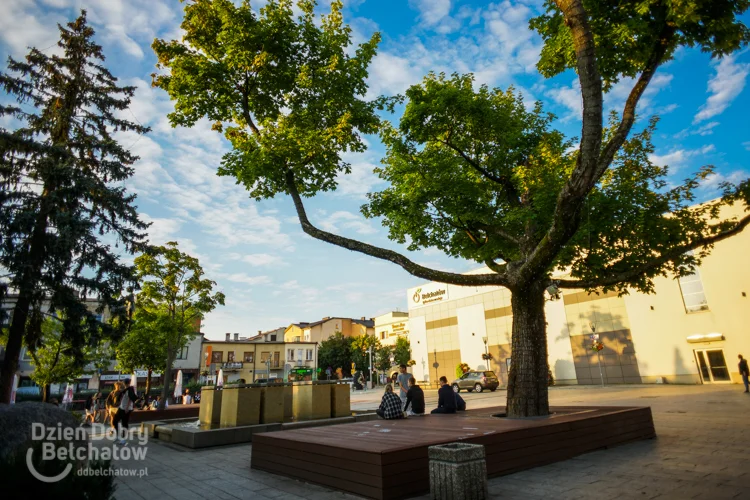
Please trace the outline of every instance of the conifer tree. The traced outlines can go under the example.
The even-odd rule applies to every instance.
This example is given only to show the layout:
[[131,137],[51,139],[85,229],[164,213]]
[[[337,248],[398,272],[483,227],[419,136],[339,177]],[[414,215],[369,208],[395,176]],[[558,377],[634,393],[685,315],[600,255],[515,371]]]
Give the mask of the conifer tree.
[[[33,47],[23,61],[9,58],[7,73],[0,73],[0,87],[17,100],[17,106],[0,106],[0,116],[14,118],[15,130],[0,129],[0,258],[7,294],[16,296],[9,323],[5,360],[1,370],[0,402],[9,403],[13,376],[17,368],[19,353],[23,344],[33,351],[41,345],[41,326],[45,317],[55,311],[63,318],[61,341],[68,344],[77,363],[83,364],[85,348],[117,333],[112,327],[98,320],[96,312],[123,310],[122,289],[134,280],[134,269],[117,258],[120,252],[134,253],[144,248],[146,224],[137,217],[135,197],[121,185],[133,174],[132,164],[138,159],[114,139],[117,132],[147,133],[147,128],[121,118],[120,113],[128,108],[135,88],[118,86],[117,80],[104,66],[102,48],[93,41],[94,31],[86,22],[86,11],[66,26],[59,25],[61,55],[48,55]],[[85,299],[98,298],[98,311],[87,308]]]

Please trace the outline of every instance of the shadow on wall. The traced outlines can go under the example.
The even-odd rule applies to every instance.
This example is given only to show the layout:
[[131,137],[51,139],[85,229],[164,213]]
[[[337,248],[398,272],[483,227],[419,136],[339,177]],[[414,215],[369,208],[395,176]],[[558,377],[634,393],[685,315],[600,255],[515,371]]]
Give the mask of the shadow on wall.
[[571,380],[571,373],[573,378],[575,378],[575,368],[574,363],[568,360],[564,360],[558,359],[555,363],[554,367],[551,367],[553,371],[554,377],[556,381]]
[[[584,302],[588,311],[579,314],[578,319],[583,325],[583,331],[579,332],[573,331],[569,323],[570,340],[575,366],[576,377],[579,384],[599,384],[603,376],[605,384],[641,384],[642,380],[637,360],[635,347],[630,330],[622,328],[614,330],[614,324],[621,324],[621,315],[613,315],[608,311],[604,312],[595,304]],[[598,352],[592,349],[594,341],[591,337],[593,333],[591,326],[599,337],[598,341],[603,344],[603,349]]]

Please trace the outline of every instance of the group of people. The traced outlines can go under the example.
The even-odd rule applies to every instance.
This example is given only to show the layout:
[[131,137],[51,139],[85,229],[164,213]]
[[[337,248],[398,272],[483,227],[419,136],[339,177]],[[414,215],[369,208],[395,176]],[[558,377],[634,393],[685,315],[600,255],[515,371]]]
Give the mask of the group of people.
[[[127,444],[126,438],[128,431],[129,419],[137,404],[145,405],[144,398],[138,396],[128,379],[124,382],[117,381],[113,389],[102,404],[102,395],[98,392],[87,399],[85,406],[86,416],[82,425],[99,421],[105,425],[109,423],[111,427],[110,431],[116,431],[121,445]],[[156,403],[158,404],[158,397]]]
[[[408,416],[421,416],[425,414],[425,405],[424,392],[411,374],[407,373],[405,364],[399,367],[400,372],[396,379],[399,385],[399,395],[395,394],[392,384],[387,384],[380,406],[376,411],[379,417],[387,420],[404,418]],[[432,410],[430,414],[448,414],[466,410],[466,404],[459,394],[455,393],[444,375],[440,380],[441,387],[438,391],[438,407]]]

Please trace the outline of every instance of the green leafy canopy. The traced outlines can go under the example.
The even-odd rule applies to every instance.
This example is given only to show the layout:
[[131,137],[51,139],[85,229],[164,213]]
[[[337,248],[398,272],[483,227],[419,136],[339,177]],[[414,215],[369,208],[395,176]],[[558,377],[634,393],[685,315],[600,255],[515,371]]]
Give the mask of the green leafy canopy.
[[153,85],[166,91],[175,102],[175,110],[169,116],[172,125],[193,126],[199,118],[207,117],[232,145],[232,150],[224,156],[219,174],[236,176],[256,199],[269,198],[286,191],[286,174],[293,173],[300,191],[305,195],[335,189],[337,174],[350,172],[350,165],[341,159],[344,151],[362,151],[366,148],[361,135],[376,132],[375,104],[364,100],[366,69],[375,53],[378,34],[351,51],[351,29],[343,23],[341,1],[333,2],[329,14],[316,19],[314,1],[299,1],[300,18],[294,19],[292,0],[269,1],[260,11],[260,16],[254,13],[248,0],[236,5],[228,0],[197,0],[186,5],[182,28],[185,34],[181,41],[156,40],[153,45],[160,68],[167,69],[168,74],[154,74]]

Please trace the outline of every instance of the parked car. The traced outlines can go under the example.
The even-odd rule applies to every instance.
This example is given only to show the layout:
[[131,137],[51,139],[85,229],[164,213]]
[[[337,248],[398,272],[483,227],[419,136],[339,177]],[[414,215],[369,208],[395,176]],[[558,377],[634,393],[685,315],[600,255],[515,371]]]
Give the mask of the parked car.
[[465,373],[462,377],[452,382],[453,391],[457,393],[463,389],[470,392],[472,391],[480,393],[484,390],[489,390],[494,392],[499,386],[499,380],[493,371],[470,371]]

